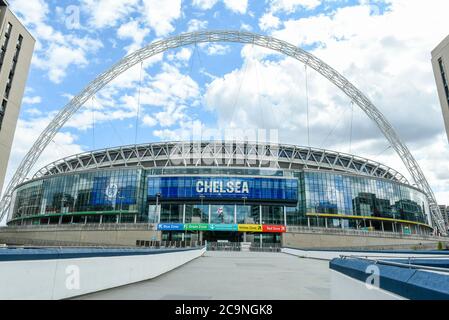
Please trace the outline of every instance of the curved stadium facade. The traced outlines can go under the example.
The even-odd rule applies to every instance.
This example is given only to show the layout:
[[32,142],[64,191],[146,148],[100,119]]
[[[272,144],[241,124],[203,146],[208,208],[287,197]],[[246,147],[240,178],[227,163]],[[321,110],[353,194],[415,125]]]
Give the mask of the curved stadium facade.
[[39,170],[32,179],[18,186],[14,192],[8,220],[9,225],[129,223],[147,223],[160,232],[161,240],[214,240],[279,242],[282,234],[297,226],[385,231],[398,233],[426,235],[432,233],[429,205],[425,194],[408,183],[407,179],[396,171],[379,163],[352,155],[325,150],[287,145],[271,145],[252,143],[220,142],[172,142],[120,147],[90,152],[59,160]]

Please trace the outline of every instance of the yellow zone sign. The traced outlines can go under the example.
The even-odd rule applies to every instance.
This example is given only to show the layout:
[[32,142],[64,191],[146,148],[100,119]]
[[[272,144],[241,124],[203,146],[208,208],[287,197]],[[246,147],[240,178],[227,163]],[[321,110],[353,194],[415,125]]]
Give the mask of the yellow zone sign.
[[263,230],[262,225],[244,224],[239,224],[238,227],[238,231],[241,232],[263,232]]

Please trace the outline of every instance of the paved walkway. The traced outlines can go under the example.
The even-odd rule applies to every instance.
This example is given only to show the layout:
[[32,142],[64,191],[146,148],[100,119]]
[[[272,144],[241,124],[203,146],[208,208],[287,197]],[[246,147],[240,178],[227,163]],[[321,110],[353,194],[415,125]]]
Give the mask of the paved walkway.
[[278,299],[330,299],[330,272],[328,266],[328,262],[315,260],[304,259],[280,253],[207,252],[204,256],[199,258],[155,279],[83,296],[81,299],[143,299],[162,300],[166,299],[183,300],[196,299],[200,300],[215,299],[229,300],[244,299],[257,299],[261,300]]

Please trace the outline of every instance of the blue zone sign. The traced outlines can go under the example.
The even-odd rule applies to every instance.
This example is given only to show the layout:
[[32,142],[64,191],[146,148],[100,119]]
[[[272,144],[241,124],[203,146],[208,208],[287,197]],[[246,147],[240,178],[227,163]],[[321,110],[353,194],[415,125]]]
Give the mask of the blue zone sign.
[[298,179],[269,178],[224,177],[187,176],[173,177],[160,177],[148,176],[148,197],[153,198],[159,195],[162,200],[173,199],[193,199],[197,200],[201,199],[232,200],[252,200],[273,201],[298,202]]
[[160,231],[180,231],[184,230],[184,224],[180,224],[164,223],[159,223],[157,229]]

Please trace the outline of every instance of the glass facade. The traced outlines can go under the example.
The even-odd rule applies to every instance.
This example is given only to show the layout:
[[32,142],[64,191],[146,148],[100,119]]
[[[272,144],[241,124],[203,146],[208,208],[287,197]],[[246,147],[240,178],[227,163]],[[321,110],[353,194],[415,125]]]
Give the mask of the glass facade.
[[[254,169],[220,169],[225,176],[204,176],[200,167],[195,169],[201,175],[194,177],[191,169],[180,172],[181,176],[173,177],[174,172],[167,169],[109,169],[53,176],[25,183],[16,189],[13,198],[11,223],[55,224],[60,223],[105,223],[128,222],[212,224],[257,224],[357,229],[370,227],[378,230],[395,231],[392,221],[408,221],[410,225],[429,224],[429,208],[426,196],[415,188],[388,180],[326,171],[306,171],[272,170],[274,177],[267,177],[268,171],[258,171]],[[171,174],[167,178],[160,174]]]
[[426,196],[421,192],[413,188],[400,184],[385,180],[356,176],[352,176],[323,172],[303,172],[304,189],[303,190],[304,195],[301,205],[304,213],[311,214],[355,216],[383,218],[409,221],[428,224],[429,208]]
[[109,214],[136,215],[142,212],[142,175],[141,170],[122,170],[103,170],[94,172],[76,173],[67,175],[55,176],[31,182],[23,185],[16,190],[13,211],[13,219],[17,219],[42,215],[56,215],[75,214],[96,215],[100,213]]

